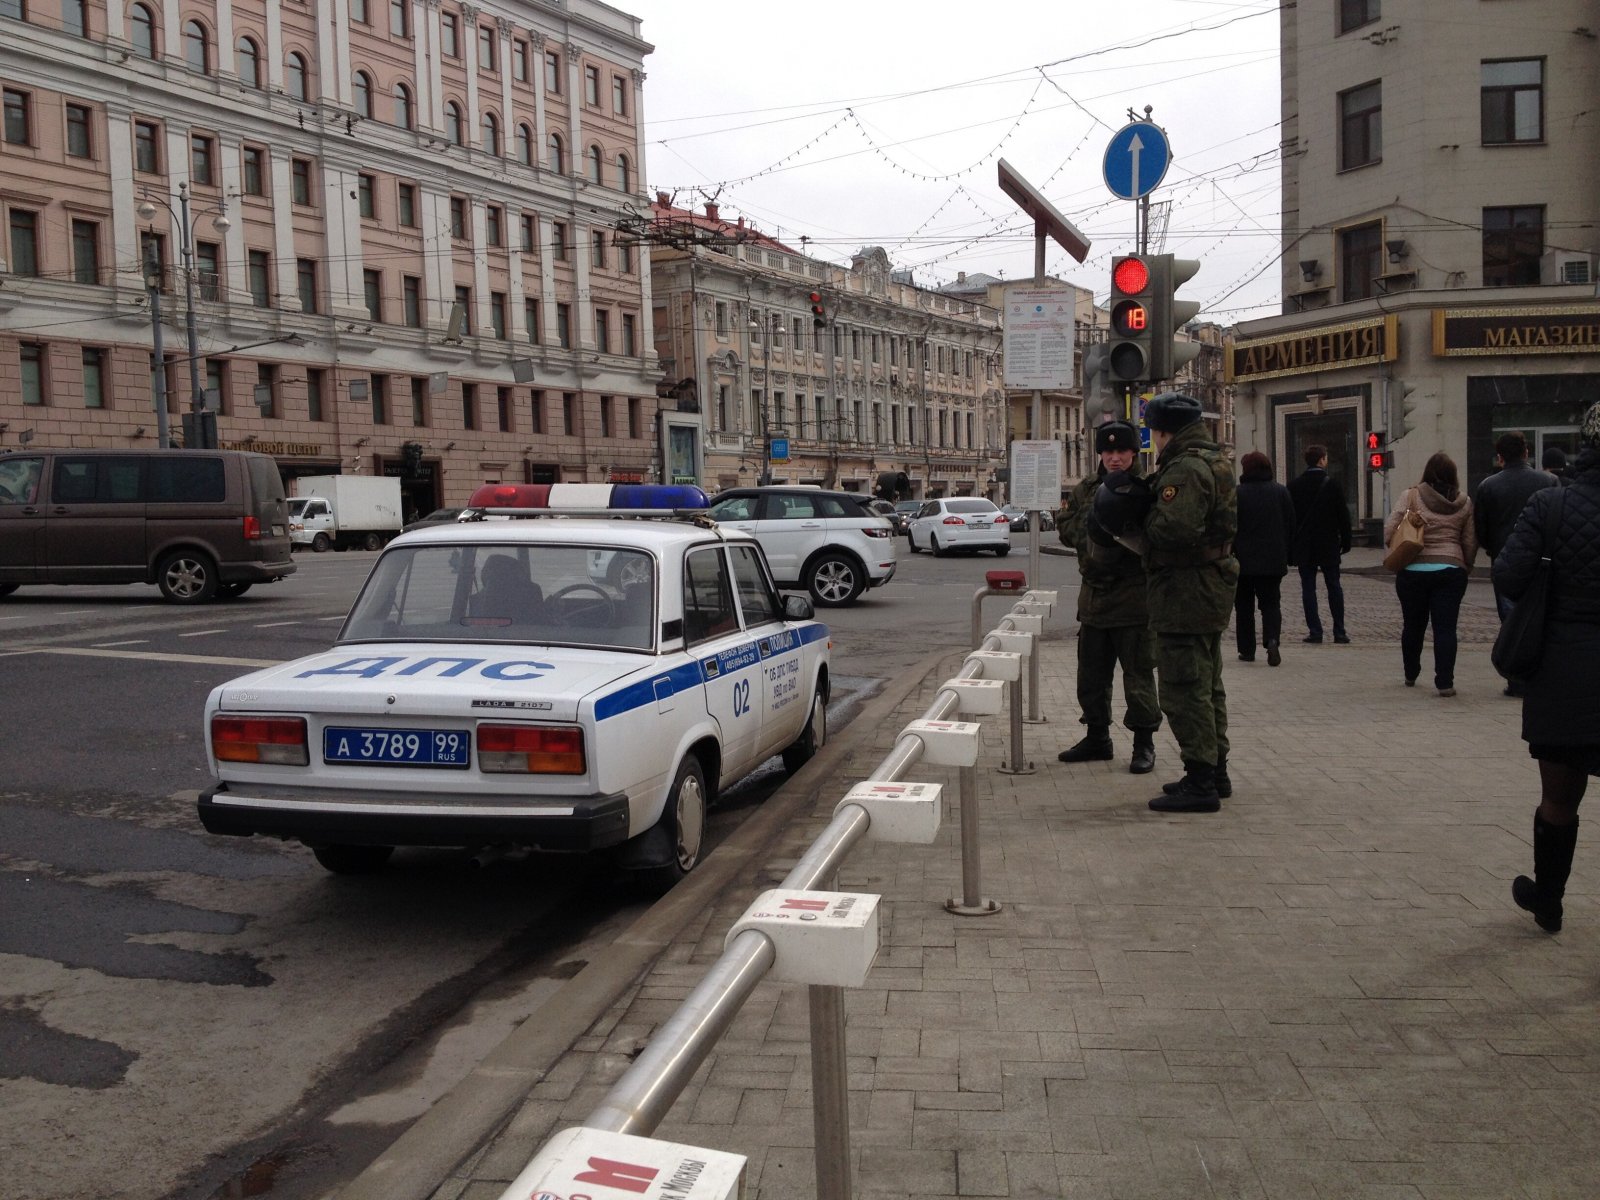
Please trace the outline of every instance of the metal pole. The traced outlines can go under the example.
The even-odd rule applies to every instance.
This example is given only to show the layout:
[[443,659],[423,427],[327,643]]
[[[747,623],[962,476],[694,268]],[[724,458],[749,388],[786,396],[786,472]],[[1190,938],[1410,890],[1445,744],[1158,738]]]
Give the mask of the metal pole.
[[830,446],[830,463],[829,486],[838,487],[838,440],[839,434],[837,416],[835,347],[835,332],[834,315],[830,309],[826,326],[827,342],[825,349],[826,374],[829,412],[824,416],[828,423]]
[[145,270],[151,310],[153,347],[152,383],[157,429],[157,446],[163,449],[170,447],[169,422],[161,313],[161,290],[160,265],[153,240],[146,244]]
[[1026,719],[1029,724],[1039,724],[1046,723],[1041,711],[1040,655],[1036,652],[1029,656],[1028,669],[1028,714]]
[[851,1200],[851,1161],[845,1020],[842,987],[827,985],[808,986],[813,1094],[814,1153],[817,1200]]
[[1001,911],[1001,903],[982,896],[981,869],[980,807],[977,795],[977,774],[975,766],[964,766],[958,769],[958,796],[960,812],[962,876],[962,899],[958,902],[953,899],[945,901],[945,909],[955,915],[989,915]]
[[1023,738],[1023,707],[1022,684],[1020,680],[1007,682],[1010,742],[1010,760],[997,768],[1002,774],[1025,775],[1035,773],[1034,765],[1024,759]]
[[[186,327],[191,387],[191,412],[196,414],[193,424],[194,431],[203,443],[206,439],[203,424],[198,415],[204,410],[204,395],[200,372],[196,318],[192,236],[190,227],[189,196],[186,183],[179,183],[180,217],[180,245],[184,266],[186,285]],[[204,445],[190,448],[211,448]]]

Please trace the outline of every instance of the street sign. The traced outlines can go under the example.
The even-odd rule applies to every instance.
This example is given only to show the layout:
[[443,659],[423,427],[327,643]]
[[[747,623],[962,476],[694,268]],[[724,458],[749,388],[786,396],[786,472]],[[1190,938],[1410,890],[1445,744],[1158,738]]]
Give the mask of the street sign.
[[1073,381],[1075,334],[1074,292],[1071,288],[1031,287],[1010,287],[1005,290],[1003,333],[1003,385],[1015,389],[1057,390],[1071,388]]
[[1054,440],[1019,440],[1012,441],[1010,449],[1011,481],[1010,495],[1012,504],[1029,512],[1052,511],[1059,506],[1062,483],[1062,445]]
[[789,438],[774,436],[769,439],[768,457],[770,461],[779,462],[789,462]]
[[1103,176],[1108,188],[1116,197],[1132,200],[1146,196],[1160,184],[1171,162],[1170,146],[1164,131],[1150,122],[1138,121],[1125,126],[1114,135],[1106,150],[1103,162]]

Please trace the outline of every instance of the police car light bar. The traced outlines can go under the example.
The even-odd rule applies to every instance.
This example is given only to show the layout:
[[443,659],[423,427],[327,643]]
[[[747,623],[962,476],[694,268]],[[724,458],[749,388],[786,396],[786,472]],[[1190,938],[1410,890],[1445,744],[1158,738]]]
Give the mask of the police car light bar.
[[696,485],[625,485],[558,483],[554,484],[487,484],[477,489],[468,501],[467,508],[481,512],[511,515],[647,515],[670,516],[682,512],[702,512],[709,508],[709,500],[704,491]]

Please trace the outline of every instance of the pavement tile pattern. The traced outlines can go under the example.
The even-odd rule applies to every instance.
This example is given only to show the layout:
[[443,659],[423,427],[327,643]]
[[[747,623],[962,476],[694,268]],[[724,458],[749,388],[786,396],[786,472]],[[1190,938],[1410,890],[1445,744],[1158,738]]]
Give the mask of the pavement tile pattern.
[[[1509,878],[1528,869],[1538,774],[1519,737],[1520,709],[1487,664],[1493,610],[1468,604],[1454,699],[1402,686],[1392,582],[1348,576],[1352,646],[1299,646],[1298,586],[1286,589],[1285,665],[1227,661],[1234,796],[1216,816],[1160,817],[1144,803],[1178,769],[1176,747],[1162,730],[1156,775],[1129,776],[1122,730],[1115,762],[1062,766],[1054,752],[1077,737],[1071,636],[1048,638],[1042,648],[1044,724],[1025,728],[1034,775],[999,774],[1008,752],[1005,718],[988,718],[978,776],[983,834],[983,892],[1005,905],[992,917],[953,917],[941,905],[962,892],[956,804],[933,847],[861,845],[842,868],[839,888],[883,895],[883,946],[867,987],[846,994],[854,1184],[857,1197],[1246,1198],[1264,1200],[1594,1198],[1600,1189],[1600,843],[1580,840],[1563,934],[1546,936],[1509,901]],[[836,798],[874,767],[960,663],[952,656],[839,766],[814,811],[787,829],[761,868],[725,891],[532,1092],[513,1118],[434,1192],[436,1200],[493,1200],[554,1130],[581,1122],[722,949],[723,933],[760,889],[775,885],[823,826]],[[751,1200],[787,1200],[815,1195],[805,988],[763,983],[657,1132],[660,1137],[747,1154]],[[914,767],[912,777],[956,787],[955,771]]]

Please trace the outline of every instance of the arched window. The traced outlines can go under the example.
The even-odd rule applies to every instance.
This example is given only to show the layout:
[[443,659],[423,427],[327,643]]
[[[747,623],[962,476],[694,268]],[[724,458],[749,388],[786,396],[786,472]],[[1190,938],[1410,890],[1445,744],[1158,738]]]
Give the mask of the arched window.
[[485,152],[498,157],[501,153],[499,121],[493,112],[486,112],[483,116],[481,124],[482,142],[482,147]]
[[444,112],[446,136],[449,143],[458,146],[464,144],[461,108],[455,101],[448,101],[445,106]]
[[203,73],[209,73],[210,67],[209,39],[206,28],[197,20],[191,20],[183,26],[184,55],[186,65],[192,70]]
[[286,59],[286,85],[288,93],[292,98],[303,101],[309,101],[309,84],[307,67],[305,58],[299,52],[291,52]]
[[409,88],[403,83],[398,83],[395,87],[393,95],[394,105],[394,123],[401,128],[409,129],[413,128],[414,122],[412,96]]
[[603,156],[602,151],[598,144],[590,147],[588,154],[588,177],[591,183],[603,184]]
[[250,87],[259,89],[261,85],[261,60],[259,47],[252,38],[246,36],[238,39],[236,46],[236,72],[241,82]]
[[551,132],[548,139],[548,165],[549,169],[559,174],[565,172],[564,151],[564,145],[560,135]]
[[152,12],[145,4],[133,4],[129,12],[132,45],[135,53],[150,60],[156,58],[156,26]]
[[363,71],[356,71],[353,77],[353,98],[356,111],[363,118],[370,119],[374,116],[371,78]]
[[529,125],[523,123],[518,125],[516,137],[517,148],[516,152],[518,161],[525,165],[534,166],[534,155],[533,132]]
[[625,154],[618,154],[616,161],[618,186],[619,190],[625,193],[631,192],[631,176],[629,160]]

